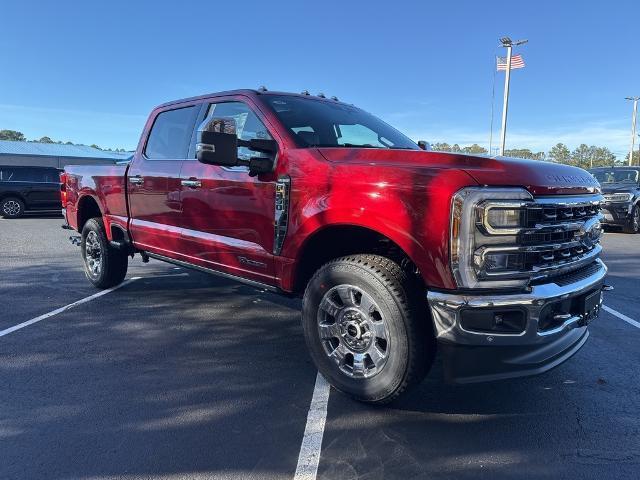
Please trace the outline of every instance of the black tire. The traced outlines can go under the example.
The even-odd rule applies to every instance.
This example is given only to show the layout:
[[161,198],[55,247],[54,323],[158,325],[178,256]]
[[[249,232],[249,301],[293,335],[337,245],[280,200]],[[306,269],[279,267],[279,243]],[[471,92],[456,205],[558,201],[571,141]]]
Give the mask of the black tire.
[[630,218],[628,225],[624,227],[624,233],[637,234],[640,230],[640,209],[638,205],[635,205],[632,210]]
[[[101,218],[92,218],[86,222],[82,230],[81,243],[81,249],[85,275],[90,282],[96,287],[102,289],[110,288],[119,284],[123,281],[126,275],[128,266],[128,258],[126,252],[112,247],[107,239],[103,221]],[[98,245],[100,252],[96,254]]]
[[10,219],[14,219],[23,216],[25,209],[25,205],[23,201],[19,198],[15,197],[8,197],[3,199],[0,203],[0,214],[3,218]]
[[[424,293],[416,280],[390,259],[373,254],[358,254],[336,259],[322,266],[311,279],[304,293],[302,313],[302,321],[305,338],[311,357],[321,374],[337,389],[361,401],[376,404],[385,404],[391,402],[412,386],[420,382],[428,372],[433,362],[435,351],[435,340]],[[362,345],[355,345],[359,350],[349,350],[354,339],[363,338],[375,329],[367,327],[364,310],[357,313],[355,322],[362,322],[355,332],[358,336],[352,337],[345,325],[352,324],[353,316],[347,317],[346,311],[358,309],[357,298],[358,293],[362,304],[364,296],[368,294],[367,304],[374,303],[367,314],[378,326],[383,321],[385,339],[383,345],[375,332],[369,336],[378,347],[382,345],[386,359],[376,364],[374,357],[364,353],[365,372],[373,372],[368,376],[361,376],[362,368],[356,368],[355,354],[362,360]],[[342,310],[336,313],[333,322],[324,305],[338,303],[335,292],[341,297],[346,290],[351,292],[354,307],[342,302]],[[333,328],[332,332],[339,331],[340,335],[329,339],[321,337],[320,328]],[[344,365],[333,356],[339,350],[347,352]],[[353,364],[349,373],[349,354]],[[371,340],[366,340],[366,344],[371,348]]]

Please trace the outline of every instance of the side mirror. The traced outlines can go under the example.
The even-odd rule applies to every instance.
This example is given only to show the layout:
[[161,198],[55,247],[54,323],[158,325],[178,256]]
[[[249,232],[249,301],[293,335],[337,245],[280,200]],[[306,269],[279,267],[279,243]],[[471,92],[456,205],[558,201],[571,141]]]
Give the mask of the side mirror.
[[[255,176],[261,173],[267,173],[273,171],[274,164],[278,149],[277,141],[270,139],[257,139],[244,140],[238,139],[235,119],[228,117],[211,117],[203,122],[198,129],[196,149],[196,158],[202,163],[229,167],[240,166],[249,166],[249,176]],[[243,154],[242,158],[239,158],[239,147],[244,147],[258,154],[254,156]]]
[[236,123],[233,118],[223,117],[212,117],[201,124],[197,133],[196,156],[201,163],[224,166],[236,166],[240,164],[238,157],[238,140],[236,132]]
[[429,143],[423,140],[419,140],[417,143],[420,149],[427,151],[430,151],[431,148]]

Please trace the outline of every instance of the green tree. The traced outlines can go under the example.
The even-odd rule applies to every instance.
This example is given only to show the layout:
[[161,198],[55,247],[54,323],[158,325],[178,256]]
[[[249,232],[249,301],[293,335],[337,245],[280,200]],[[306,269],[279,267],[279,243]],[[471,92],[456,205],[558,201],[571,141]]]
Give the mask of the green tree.
[[558,163],[569,163],[571,158],[571,153],[567,146],[563,143],[559,143],[553,146],[549,152],[548,157],[552,160]]
[[474,143],[473,145],[465,147],[462,150],[463,153],[472,154],[487,154],[488,152],[486,149]]
[[43,136],[37,141],[40,143],[54,143],[54,142],[51,138],[47,136]]
[[101,150],[101,149],[98,145],[94,144],[90,145],[91,148],[93,148]]
[[614,154],[606,147],[593,147],[592,157],[590,163],[590,167],[603,166],[611,166],[615,164],[616,158]]
[[585,144],[580,144],[571,154],[571,158],[570,163],[573,165],[578,166],[582,168],[589,168],[590,160],[593,154],[592,148]]
[[[640,165],[640,147],[638,150],[634,150],[633,155],[633,165],[635,166]],[[629,164],[629,154],[628,152],[625,156],[624,161],[622,164],[624,166],[628,166]]]
[[449,152],[451,151],[451,146],[447,143],[443,143],[439,142],[431,145],[431,149],[434,151]]
[[505,150],[505,156],[520,158],[528,159],[541,160],[545,159],[545,152],[539,152],[533,153],[530,149],[526,149],[519,148],[521,149],[513,149]]
[[11,130],[0,130],[0,140],[19,141],[26,141],[26,138],[22,132]]
[[454,144],[451,148],[451,152],[455,152],[456,153],[461,152],[461,149],[459,145],[458,144]]

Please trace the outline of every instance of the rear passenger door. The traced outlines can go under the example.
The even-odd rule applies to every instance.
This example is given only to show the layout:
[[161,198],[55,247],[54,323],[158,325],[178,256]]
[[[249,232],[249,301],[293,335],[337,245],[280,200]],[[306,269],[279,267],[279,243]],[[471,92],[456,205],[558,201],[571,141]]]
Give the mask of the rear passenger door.
[[179,259],[184,249],[180,232],[182,208],[180,197],[180,170],[189,150],[200,105],[171,106],[156,111],[145,143],[137,153],[130,166],[127,177],[127,185],[130,214],[130,234],[138,247],[155,253]]

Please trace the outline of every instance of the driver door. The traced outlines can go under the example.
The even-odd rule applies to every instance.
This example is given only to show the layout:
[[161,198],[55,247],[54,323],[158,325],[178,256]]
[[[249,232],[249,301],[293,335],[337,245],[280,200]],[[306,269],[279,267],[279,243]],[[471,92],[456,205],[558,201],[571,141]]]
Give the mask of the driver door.
[[[248,167],[226,167],[201,163],[194,159],[188,159],[183,164],[181,175],[182,233],[185,250],[193,263],[208,268],[273,285],[274,275],[273,245],[274,237],[275,182],[272,174],[250,177]],[[238,138],[244,140],[255,138],[271,139],[272,137],[264,123],[247,103],[234,99],[228,99],[209,104],[204,122],[215,112],[215,116],[230,117],[236,121]],[[240,158],[258,155],[241,146],[237,151]]]

